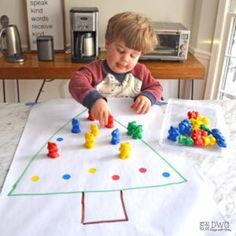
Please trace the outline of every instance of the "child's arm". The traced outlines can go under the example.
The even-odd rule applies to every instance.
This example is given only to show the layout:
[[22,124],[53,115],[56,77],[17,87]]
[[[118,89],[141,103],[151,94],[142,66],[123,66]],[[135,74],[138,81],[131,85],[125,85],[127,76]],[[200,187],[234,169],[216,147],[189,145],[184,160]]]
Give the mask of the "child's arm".
[[136,97],[134,102],[131,106],[132,109],[138,113],[147,113],[152,105],[161,100],[163,88],[162,87],[158,80],[154,79],[154,78],[151,74],[151,72],[147,69],[145,65],[139,63],[133,72],[136,78],[140,78],[141,81],[142,79],[142,85],[140,94]]
[[80,103],[89,109],[91,109],[92,105],[99,99],[104,97],[95,89],[95,86],[104,78],[104,74],[103,74],[101,62],[97,60],[89,64],[85,65],[81,69],[76,71],[72,74],[71,79],[69,85],[69,90],[73,98]]
[[82,68],[84,69],[74,72],[71,78],[69,85],[69,90],[73,98],[80,103],[90,109],[92,104],[98,99],[102,97],[102,95],[98,93],[96,89],[94,88],[95,84],[94,74],[88,69],[86,68]]
[[94,116],[99,121],[101,125],[107,125],[109,110],[108,105],[103,96],[94,88],[98,82],[98,78],[103,78],[103,76],[99,61],[98,61],[87,65],[86,65],[80,70],[75,72],[72,76],[69,85],[69,90],[73,98],[80,103],[89,109],[90,111]]

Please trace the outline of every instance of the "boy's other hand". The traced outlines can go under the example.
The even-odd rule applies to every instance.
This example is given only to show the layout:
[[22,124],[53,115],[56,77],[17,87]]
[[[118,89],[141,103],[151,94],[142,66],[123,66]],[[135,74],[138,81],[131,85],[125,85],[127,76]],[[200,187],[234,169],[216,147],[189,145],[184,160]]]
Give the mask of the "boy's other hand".
[[145,96],[139,95],[141,96],[138,96],[133,104],[131,105],[131,109],[133,109],[136,113],[140,114],[147,113],[149,110],[151,106],[151,101]]
[[108,122],[108,118],[110,111],[107,102],[102,98],[101,98],[97,100],[96,101],[91,108],[91,114],[93,115],[96,120],[98,120],[101,126],[105,126]]

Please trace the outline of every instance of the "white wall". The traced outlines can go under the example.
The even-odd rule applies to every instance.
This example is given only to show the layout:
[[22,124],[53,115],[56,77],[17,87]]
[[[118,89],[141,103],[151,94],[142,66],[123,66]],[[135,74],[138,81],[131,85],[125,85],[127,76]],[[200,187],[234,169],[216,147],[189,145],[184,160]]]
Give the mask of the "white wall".
[[[70,45],[70,34],[69,11],[71,7],[94,6],[98,7],[99,11],[99,44],[102,48],[104,45],[104,33],[108,19],[113,15],[121,11],[132,10],[139,12],[147,16],[153,20],[164,21],[171,21],[180,22],[187,26],[192,31],[191,42],[191,49],[200,59],[203,58],[203,62],[209,56],[211,49],[211,40],[214,30],[214,24],[218,1],[218,0],[164,0],[123,0],[117,1],[105,0],[101,1],[95,0],[64,0],[65,2],[66,43]],[[21,37],[23,46],[27,46],[27,32],[26,19],[24,5],[24,0],[0,0],[0,16],[4,14],[9,16],[11,24],[16,24],[19,30]],[[54,81],[46,84],[41,100],[48,99],[54,97],[62,97],[68,95],[67,91],[61,92],[65,89],[67,89],[66,81]],[[36,95],[35,92],[39,88],[41,81],[20,81],[21,95],[21,101],[33,101]],[[177,85],[176,81],[163,81],[164,91],[165,98],[171,97],[175,97],[177,93]],[[8,90],[11,90],[9,94],[15,91],[14,83],[11,82],[11,86],[8,86]],[[7,101],[14,102],[16,96],[9,96]]]
[[[99,11],[99,42],[102,47],[104,44],[104,35],[107,22],[110,17],[115,14],[119,12],[130,10],[136,11],[144,14],[149,17],[153,20],[170,21],[174,21],[181,22],[189,28],[191,28],[192,22],[192,14],[193,10],[194,0],[164,0],[148,0],[144,1],[140,0],[123,0],[117,1],[105,0],[101,1],[97,0],[79,0],[64,0],[65,6],[66,38],[66,42],[70,44],[70,33],[69,10],[73,7],[82,7],[86,6],[91,7],[98,7]],[[19,30],[21,37],[23,46],[27,46],[27,36],[26,17],[26,13],[24,7],[24,0],[0,0],[0,16],[4,14],[8,16],[11,24],[16,24]]]
[[205,91],[206,84],[209,65],[211,57],[211,53],[214,35],[215,31],[216,17],[217,16],[219,0],[199,0],[194,2],[194,12],[192,25],[191,38],[192,36],[191,43],[191,51],[195,56],[204,66],[206,71],[204,81],[195,81],[194,98],[197,99],[203,99]]
[[193,47],[206,52],[211,52],[212,42],[212,38],[214,34],[215,27],[216,21],[216,16],[218,5],[219,0],[197,0],[199,1],[195,1],[194,9],[194,14],[192,28],[192,34],[191,32],[192,39],[191,43],[192,47]]
[[[174,21],[180,22],[190,28],[192,24],[192,16],[193,6],[194,0],[164,0],[148,0],[144,1],[140,0],[122,0],[118,1],[104,0],[103,1],[93,0],[89,1],[85,0],[76,1],[78,0],[71,0],[66,2],[65,8],[66,12],[66,35],[69,36],[69,12],[70,8],[75,7],[94,6],[98,7],[99,11],[99,40],[100,46],[104,46],[104,39],[105,29],[109,18],[116,13],[129,10],[136,11],[145,15],[153,20],[160,21]],[[70,42],[70,38],[67,36],[67,42]]]

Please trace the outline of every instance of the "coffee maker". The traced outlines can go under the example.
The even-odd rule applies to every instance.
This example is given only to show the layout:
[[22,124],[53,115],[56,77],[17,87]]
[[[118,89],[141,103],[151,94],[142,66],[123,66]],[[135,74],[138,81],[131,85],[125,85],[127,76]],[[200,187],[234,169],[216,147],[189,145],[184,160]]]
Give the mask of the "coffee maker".
[[74,8],[71,8],[70,12],[71,34],[71,46],[72,62],[90,62],[98,57],[98,8],[94,7],[78,7]]

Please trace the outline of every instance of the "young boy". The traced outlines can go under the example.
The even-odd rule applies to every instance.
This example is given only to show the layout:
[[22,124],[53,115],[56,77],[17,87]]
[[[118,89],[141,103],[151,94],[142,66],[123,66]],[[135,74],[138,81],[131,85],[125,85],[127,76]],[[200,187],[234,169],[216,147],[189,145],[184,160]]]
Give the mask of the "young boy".
[[124,12],[116,15],[111,18],[108,23],[105,36],[106,60],[96,60],[77,71],[73,74],[69,84],[69,90],[72,96],[79,102],[88,108],[93,116],[97,119],[102,126],[106,125],[108,121],[108,117],[111,112],[105,99],[110,96],[121,97],[133,97],[134,101],[131,107],[136,113],[147,113],[151,106],[162,97],[162,87],[160,83],[153,78],[149,70],[142,64],[138,63],[141,54],[152,51],[157,43],[157,38],[147,18],[139,14],[132,12]]

